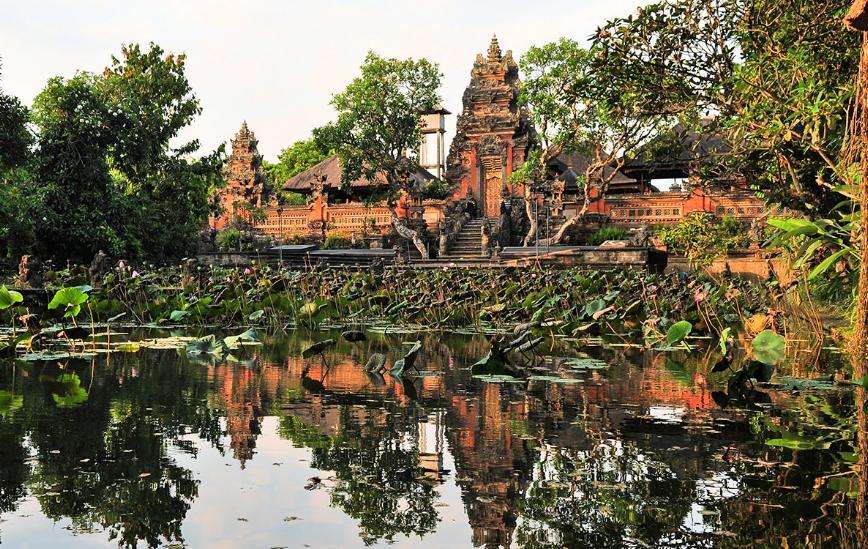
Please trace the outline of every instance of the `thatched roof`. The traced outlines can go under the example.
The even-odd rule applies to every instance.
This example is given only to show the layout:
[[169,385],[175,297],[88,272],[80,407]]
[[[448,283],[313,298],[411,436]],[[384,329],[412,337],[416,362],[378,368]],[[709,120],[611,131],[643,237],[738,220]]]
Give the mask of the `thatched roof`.
[[[343,168],[342,163],[338,155],[333,155],[314,166],[296,175],[285,182],[282,187],[284,190],[302,193],[310,192],[319,181],[323,181],[327,187],[340,188]],[[363,176],[351,183],[351,187],[355,189],[366,189],[387,184],[383,177],[372,181]],[[422,181],[428,181],[436,178],[429,172],[421,168],[414,175]]]
[[[567,189],[577,187],[577,178],[582,176],[590,163],[590,157],[583,153],[573,152],[569,153],[563,153],[550,161],[547,166],[557,173],[559,178],[563,180]],[[610,183],[614,185],[633,182],[634,180],[619,172],[614,177]],[[615,167],[608,167],[604,172],[608,175],[614,171]]]

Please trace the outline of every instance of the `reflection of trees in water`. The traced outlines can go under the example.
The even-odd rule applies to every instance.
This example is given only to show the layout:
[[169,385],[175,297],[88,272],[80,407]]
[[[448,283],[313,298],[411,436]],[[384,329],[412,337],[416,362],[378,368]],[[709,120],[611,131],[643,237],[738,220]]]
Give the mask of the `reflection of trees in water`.
[[[169,444],[192,452],[196,451],[182,437],[192,431],[218,446],[222,431],[219,417],[206,405],[210,389],[203,377],[193,375],[175,358],[166,361],[166,352],[135,356],[115,355],[98,378],[91,379],[91,364],[67,364],[67,378],[76,370],[87,393],[82,403],[61,408],[55,393],[60,372],[55,364],[27,366],[26,377],[15,377],[16,391],[23,397],[21,407],[11,416],[0,419],[2,498],[3,510],[11,510],[24,494],[23,484],[36,496],[44,515],[55,520],[70,519],[74,530],[85,531],[103,527],[120,546],[134,546],[142,542],[152,546],[183,540],[180,526],[199,490],[191,472],[167,456]],[[12,386],[11,369],[4,368],[0,383],[4,388]],[[26,460],[29,453],[35,457],[32,467]]]
[[[190,472],[170,458],[169,446],[196,455],[190,433],[243,462],[253,458],[262,414],[281,414],[280,435],[312,451],[312,466],[335,475],[324,483],[334,506],[357,520],[365,543],[394,539],[398,534],[423,536],[438,527],[437,491],[420,468],[419,422],[427,405],[442,407],[474,545],[508,545],[514,542],[530,547],[651,545],[704,546],[778,545],[785,536],[789,543],[865,547],[867,473],[862,465],[849,493],[813,487],[819,475],[840,470],[828,457],[838,450],[799,452],[795,467],[757,466],[756,460],[790,459],[788,452],[754,443],[743,413],[708,434],[696,425],[711,425],[707,395],[693,383],[695,363],[676,371],[658,355],[630,357],[576,385],[501,386],[477,383],[462,369],[487,351],[483,339],[427,334],[420,362],[445,374],[414,381],[414,392],[386,377],[379,386],[366,377],[360,366],[372,352],[388,352],[391,360],[406,350],[400,343],[409,336],[375,336],[361,344],[338,343],[329,357],[331,373],[310,370],[322,382],[318,394],[304,394],[299,377],[307,362],[297,357],[306,343],[288,338],[257,352],[268,358],[253,369],[234,364],[187,365],[170,352],[112,355],[102,374],[91,381],[89,364],[69,365],[88,394],[82,404],[52,397],[60,371],[55,367],[35,367],[12,386],[11,368],[0,368],[0,512],[13,510],[28,488],[38,496],[45,516],[70,519],[78,530],[103,527],[122,545],[169,543],[182,540],[181,524],[199,489]],[[680,411],[676,422],[661,422],[650,413],[651,405]],[[729,446],[746,459],[726,461]],[[853,410],[848,400],[837,412]],[[289,413],[278,410],[296,401]],[[860,414],[860,433],[867,424]],[[803,419],[787,428],[798,430]]]
[[618,547],[637,544],[655,546],[665,539],[670,543],[685,541],[679,536],[674,536],[691,508],[694,483],[678,480],[668,466],[630,445],[623,445],[615,441],[608,441],[589,450],[545,449],[534,466],[534,481],[518,504],[521,520],[515,536],[521,546],[540,548],[557,547]]
[[[334,472],[334,485],[329,487],[332,504],[358,521],[360,537],[368,545],[384,540],[391,540],[398,534],[422,536],[435,530],[440,518],[435,506],[439,494],[420,469],[420,457],[418,445],[418,424],[392,405],[378,409],[353,410],[354,405],[324,405],[323,416],[337,411],[337,429],[329,429],[308,424],[300,416],[292,415],[281,418],[280,435],[298,446],[310,448],[312,452],[311,466],[321,470]],[[322,434],[327,430],[336,431],[333,435]]]

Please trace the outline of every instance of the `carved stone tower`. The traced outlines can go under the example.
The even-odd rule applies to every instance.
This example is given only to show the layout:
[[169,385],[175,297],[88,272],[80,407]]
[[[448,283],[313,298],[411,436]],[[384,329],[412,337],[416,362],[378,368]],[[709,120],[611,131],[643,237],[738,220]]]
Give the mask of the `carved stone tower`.
[[232,142],[232,151],[225,166],[223,175],[226,185],[220,192],[220,203],[223,213],[220,218],[220,226],[225,225],[235,214],[237,202],[243,203],[252,207],[263,207],[263,196],[266,190],[266,175],[261,171],[262,158],[257,149],[258,141],[253,132],[249,130],[245,120]]
[[530,139],[533,133],[529,117],[526,111],[518,105],[518,98],[520,83],[517,65],[510,50],[503,54],[496,37],[493,37],[486,56],[478,54],[471,73],[471,81],[463,96],[463,110],[457,121],[456,135],[452,143],[447,161],[447,178],[456,184],[460,197],[474,196],[483,215],[490,217],[498,216],[502,196],[516,193],[507,179],[524,162]]

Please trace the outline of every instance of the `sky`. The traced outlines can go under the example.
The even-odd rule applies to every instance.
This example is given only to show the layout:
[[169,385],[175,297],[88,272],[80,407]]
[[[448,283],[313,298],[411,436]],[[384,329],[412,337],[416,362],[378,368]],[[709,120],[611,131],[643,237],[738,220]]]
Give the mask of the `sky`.
[[541,45],[563,36],[585,41],[609,18],[628,15],[649,0],[441,0],[426,2],[411,0],[37,0],[0,0],[0,88],[29,105],[51,76],[73,76],[77,70],[100,71],[124,43],[158,43],[164,50],[187,54],[187,75],[204,111],[180,137],[199,140],[204,153],[231,139],[245,119],[259,139],[259,149],[266,159],[274,162],[280,150],[310,136],[311,130],[335,118],[329,102],[333,94],[342,90],[358,73],[360,65],[369,49],[387,57],[424,57],[439,64],[443,77],[442,104],[453,113],[447,120],[447,143],[451,138],[476,54],[486,52],[492,35],[496,34],[504,52],[511,49],[516,59],[531,45]]

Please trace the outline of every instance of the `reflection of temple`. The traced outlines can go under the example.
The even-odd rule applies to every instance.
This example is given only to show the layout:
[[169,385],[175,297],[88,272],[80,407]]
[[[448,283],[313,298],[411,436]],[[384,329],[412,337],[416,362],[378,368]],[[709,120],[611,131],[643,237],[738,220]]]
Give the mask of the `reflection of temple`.
[[479,397],[453,396],[448,410],[449,440],[456,464],[457,481],[462,488],[468,518],[473,531],[472,542],[475,547],[510,547],[516,522],[516,502],[521,496],[529,481],[533,460],[532,455],[512,430],[512,422],[526,419],[525,403],[511,402],[502,394],[500,385],[484,384]]

